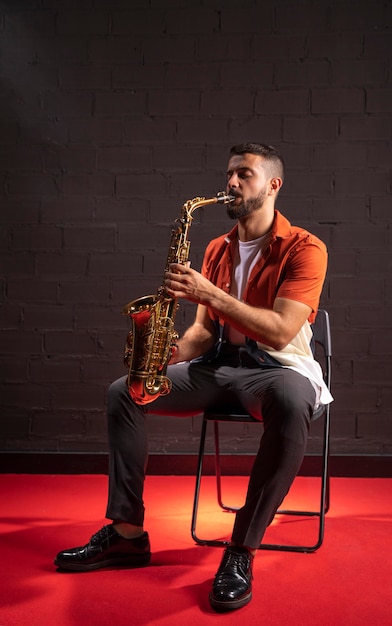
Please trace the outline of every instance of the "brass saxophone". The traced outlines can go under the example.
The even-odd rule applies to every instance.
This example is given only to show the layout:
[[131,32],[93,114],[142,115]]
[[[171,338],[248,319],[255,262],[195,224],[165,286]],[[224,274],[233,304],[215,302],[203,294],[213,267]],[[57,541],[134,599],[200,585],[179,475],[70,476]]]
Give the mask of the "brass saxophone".
[[[164,284],[158,288],[156,295],[148,295],[132,301],[123,307],[122,314],[130,317],[132,325],[127,337],[124,356],[124,362],[128,369],[128,387],[131,398],[139,405],[144,405],[152,402],[161,395],[167,395],[171,389],[171,381],[166,375],[167,366],[170,359],[173,345],[178,338],[178,334],[174,328],[175,317],[178,306],[178,301],[167,294]],[[185,265],[188,261],[190,245],[188,238],[188,232],[193,219],[192,215],[195,210],[206,205],[218,203],[231,203],[235,198],[219,191],[216,196],[211,198],[197,197],[184,203],[180,216],[176,221],[172,231],[165,271],[169,269],[170,263],[179,263]]]

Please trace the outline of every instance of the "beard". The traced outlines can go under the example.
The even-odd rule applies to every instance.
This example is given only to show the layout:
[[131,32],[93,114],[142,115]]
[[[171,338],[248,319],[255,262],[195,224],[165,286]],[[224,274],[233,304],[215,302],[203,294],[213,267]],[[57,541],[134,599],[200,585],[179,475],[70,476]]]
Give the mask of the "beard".
[[[238,219],[246,217],[250,215],[260,209],[263,204],[265,199],[267,196],[267,190],[266,185],[260,192],[258,196],[254,197],[242,202],[238,205],[234,204],[227,204],[227,214],[230,219]],[[238,198],[231,190],[230,194]]]

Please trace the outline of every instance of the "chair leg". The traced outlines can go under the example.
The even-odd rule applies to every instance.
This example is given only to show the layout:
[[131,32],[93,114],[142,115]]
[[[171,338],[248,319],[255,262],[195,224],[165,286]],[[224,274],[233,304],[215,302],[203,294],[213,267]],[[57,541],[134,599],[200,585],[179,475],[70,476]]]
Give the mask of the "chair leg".
[[203,468],[203,461],[205,448],[205,444],[208,421],[203,419],[200,439],[198,461],[193,508],[191,526],[191,535],[194,541],[200,545],[217,546],[224,546],[230,543],[227,541],[202,539],[197,536],[196,531],[198,509],[202,474]]
[[196,526],[200,492],[201,481],[203,465],[203,460],[204,454],[206,433],[207,425],[207,421],[203,419],[199,446],[198,463],[196,477],[196,482],[195,487],[193,509],[192,514],[191,529],[191,533],[192,537],[196,543],[203,543],[203,541],[198,538],[196,534]]
[[330,505],[330,475],[329,458],[330,436],[330,406],[328,405],[326,409],[324,428],[324,446],[323,469],[324,473],[323,474],[325,482],[325,489],[324,508],[325,514],[329,511]]
[[214,425],[214,432],[215,454],[215,470],[216,478],[217,498],[219,506],[224,510],[230,512],[234,512],[238,511],[238,507],[229,506],[224,504],[222,498],[221,473],[220,454],[219,431],[219,422],[215,420]]
[[[324,417],[324,441],[322,461],[320,507],[318,511],[300,511],[279,509],[276,514],[283,514],[296,516],[319,517],[318,538],[315,544],[309,546],[274,544],[260,544],[259,549],[269,550],[299,552],[314,552],[321,546],[324,538],[325,515],[329,509],[330,497],[329,452],[330,422],[330,409],[327,405]],[[200,441],[198,462],[194,500],[192,515],[191,532],[193,540],[200,545],[219,546],[223,546],[228,545],[229,541],[218,540],[202,539],[197,536],[196,531],[197,517],[203,466],[208,420],[203,419]],[[223,504],[222,497],[219,436],[219,426],[218,422],[214,422],[215,458],[215,465],[217,496],[219,506],[226,511],[236,512],[238,507],[230,506]]]

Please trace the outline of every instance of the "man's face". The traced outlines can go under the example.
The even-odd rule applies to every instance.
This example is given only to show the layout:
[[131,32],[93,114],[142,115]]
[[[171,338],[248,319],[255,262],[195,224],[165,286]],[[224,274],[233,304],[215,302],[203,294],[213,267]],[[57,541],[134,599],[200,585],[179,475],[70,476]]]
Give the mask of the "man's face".
[[266,173],[265,162],[265,158],[249,153],[241,155],[235,155],[231,157],[228,164],[227,177],[227,193],[236,197],[235,201],[227,206],[227,213],[230,218],[237,219],[247,216],[261,208],[268,192],[268,183],[269,179]]

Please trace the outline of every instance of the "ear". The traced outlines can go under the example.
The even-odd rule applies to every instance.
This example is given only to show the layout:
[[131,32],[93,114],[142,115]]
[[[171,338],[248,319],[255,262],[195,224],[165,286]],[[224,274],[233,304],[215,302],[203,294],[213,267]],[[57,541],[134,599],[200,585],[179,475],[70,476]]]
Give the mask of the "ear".
[[283,182],[281,178],[277,177],[274,177],[270,179],[269,184],[270,191],[270,195],[276,195],[280,190],[282,186]]

